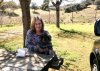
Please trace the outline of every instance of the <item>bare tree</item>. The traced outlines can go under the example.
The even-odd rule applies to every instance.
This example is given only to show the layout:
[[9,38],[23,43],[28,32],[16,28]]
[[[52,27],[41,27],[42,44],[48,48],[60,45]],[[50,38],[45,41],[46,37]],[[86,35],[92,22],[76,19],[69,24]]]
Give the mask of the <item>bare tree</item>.
[[29,7],[31,0],[19,0],[20,2],[21,7],[22,11],[22,15],[23,27],[23,36],[24,38],[23,39],[24,43],[23,44],[25,48],[25,42],[26,34],[27,32],[30,27],[31,20],[30,13],[30,5]]
[[56,24],[57,28],[60,28],[59,20],[61,19],[59,19],[60,15],[60,5],[62,1],[63,0],[58,1],[60,0],[57,0],[56,3],[52,2],[52,3],[56,8]]

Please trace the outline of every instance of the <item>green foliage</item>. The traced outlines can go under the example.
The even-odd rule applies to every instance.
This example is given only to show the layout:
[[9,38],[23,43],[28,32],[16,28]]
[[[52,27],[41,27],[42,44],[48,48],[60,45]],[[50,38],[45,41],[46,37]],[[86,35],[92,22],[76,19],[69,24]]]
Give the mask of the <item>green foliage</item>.
[[100,0],[96,0],[95,3],[97,6],[97,10],[100,10]]
[[7,7],[7,2],[4,2],[0,4],[0,9],[4,12]]
[[86,0],[87,4],[88,3],[94,4],[95,0]]
[[92,3],[87,2],[83,2],[79,4],[71,4],[66,6],[65,11],[66,12],[68,13],[78,11],[82,10],[86,8],[88,8],[86,7]]
[[[19,15],[15,13],[12,11],[17,8],[17,6],[15,2],[11,1],[7,2],[2,2],[0,5],[0,9],[2,10],[1,13],[2,15],[6,15],[11,17],[12,16],[14,17],[17,16]],[[7,8],[11,8],[9,9],[7,11]]]
[[97,5],[97,8],[95,9],[100,10],[100,5]]
[[17,7],[16,3],[12,1],[8,1],[10,2],[3,2],[0,4],[0,8],[2,11],[6,11],[4,10],[8,8],[16,9]]
[[44,1],[41,7],[42,10],[49,11],[49,0],[44,0]]
[[38,7],[36,3],[32,3],[32,4],[31,8],[35,10],[39,8]]
[[96,0],[95,3],[96,1],[96,5],[100,5],[100,0]]
[[7,4],[8,8],[12,8],[16,9],[17,7],[16,3],[14,1],[11,1],[7,2]]

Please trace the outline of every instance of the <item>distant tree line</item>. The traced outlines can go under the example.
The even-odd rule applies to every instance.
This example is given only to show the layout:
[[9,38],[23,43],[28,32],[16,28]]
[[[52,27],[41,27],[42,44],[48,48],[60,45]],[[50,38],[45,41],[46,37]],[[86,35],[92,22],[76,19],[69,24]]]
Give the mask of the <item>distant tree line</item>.
[[[100,7],[100,0],[85,0],[81,3],[72,4],[66,5],[64,6],[65,12],[68,13],[82,10],[86,8],[88,7],[86,6],[93,4],[97,5],[97,8],[99,11]],[[41,9],[44,10],[49,11],[49,0],[44,0],[43,5],[42,3]],[[53,7],[50,9],[55,10],[55,8]],[[61,9],[62,9],[62,8],[61,7]]]

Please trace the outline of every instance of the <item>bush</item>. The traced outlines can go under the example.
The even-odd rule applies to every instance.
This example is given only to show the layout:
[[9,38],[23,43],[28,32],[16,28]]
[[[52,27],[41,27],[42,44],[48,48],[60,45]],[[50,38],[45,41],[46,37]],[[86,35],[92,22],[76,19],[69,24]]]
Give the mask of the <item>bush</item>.
[[12,1],[8,1],[10,2],[4,2],[0,4],[0,8],[2,11],[6,11],[4,10],[8,8],[16,9],[17,7],[16,3]]
[[97,5],[97,8],[95,9],[100,10],[100,5]]
[[31,8],[35,10],[39,8],[38,7],[36,3],[32,3],[32,4]]
[[7,7],[7,2],[4,2],[0,4],[0,9],[4,12]]
[[65,12],[69,13],[72,12],[79,11],[84,9],[87,8],[88,5],[90,5],[90,3],[84,2],[80,4],[70,4],[66,9],[65,7]]
[[95,9],[100,10],[100,0],[96,0],[95,3],[97,6],[97,8]]
[[16,3],[14,1],[11,1],[7,2],[7,4],[8,8],[12,8],[16,9],[17,7]]
[[44,3],[41,7],[42,10],[49,11],[49,8],[48,3]]
[[100,0],[96,0],[95,3],[96,5],[100,5]]

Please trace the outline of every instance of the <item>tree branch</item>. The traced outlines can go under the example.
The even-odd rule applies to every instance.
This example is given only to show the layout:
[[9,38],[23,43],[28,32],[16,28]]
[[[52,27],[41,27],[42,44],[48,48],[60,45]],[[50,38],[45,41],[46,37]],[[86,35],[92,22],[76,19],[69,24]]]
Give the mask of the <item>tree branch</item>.
[[56,8],[56,5],[53,1],[52,3]]

